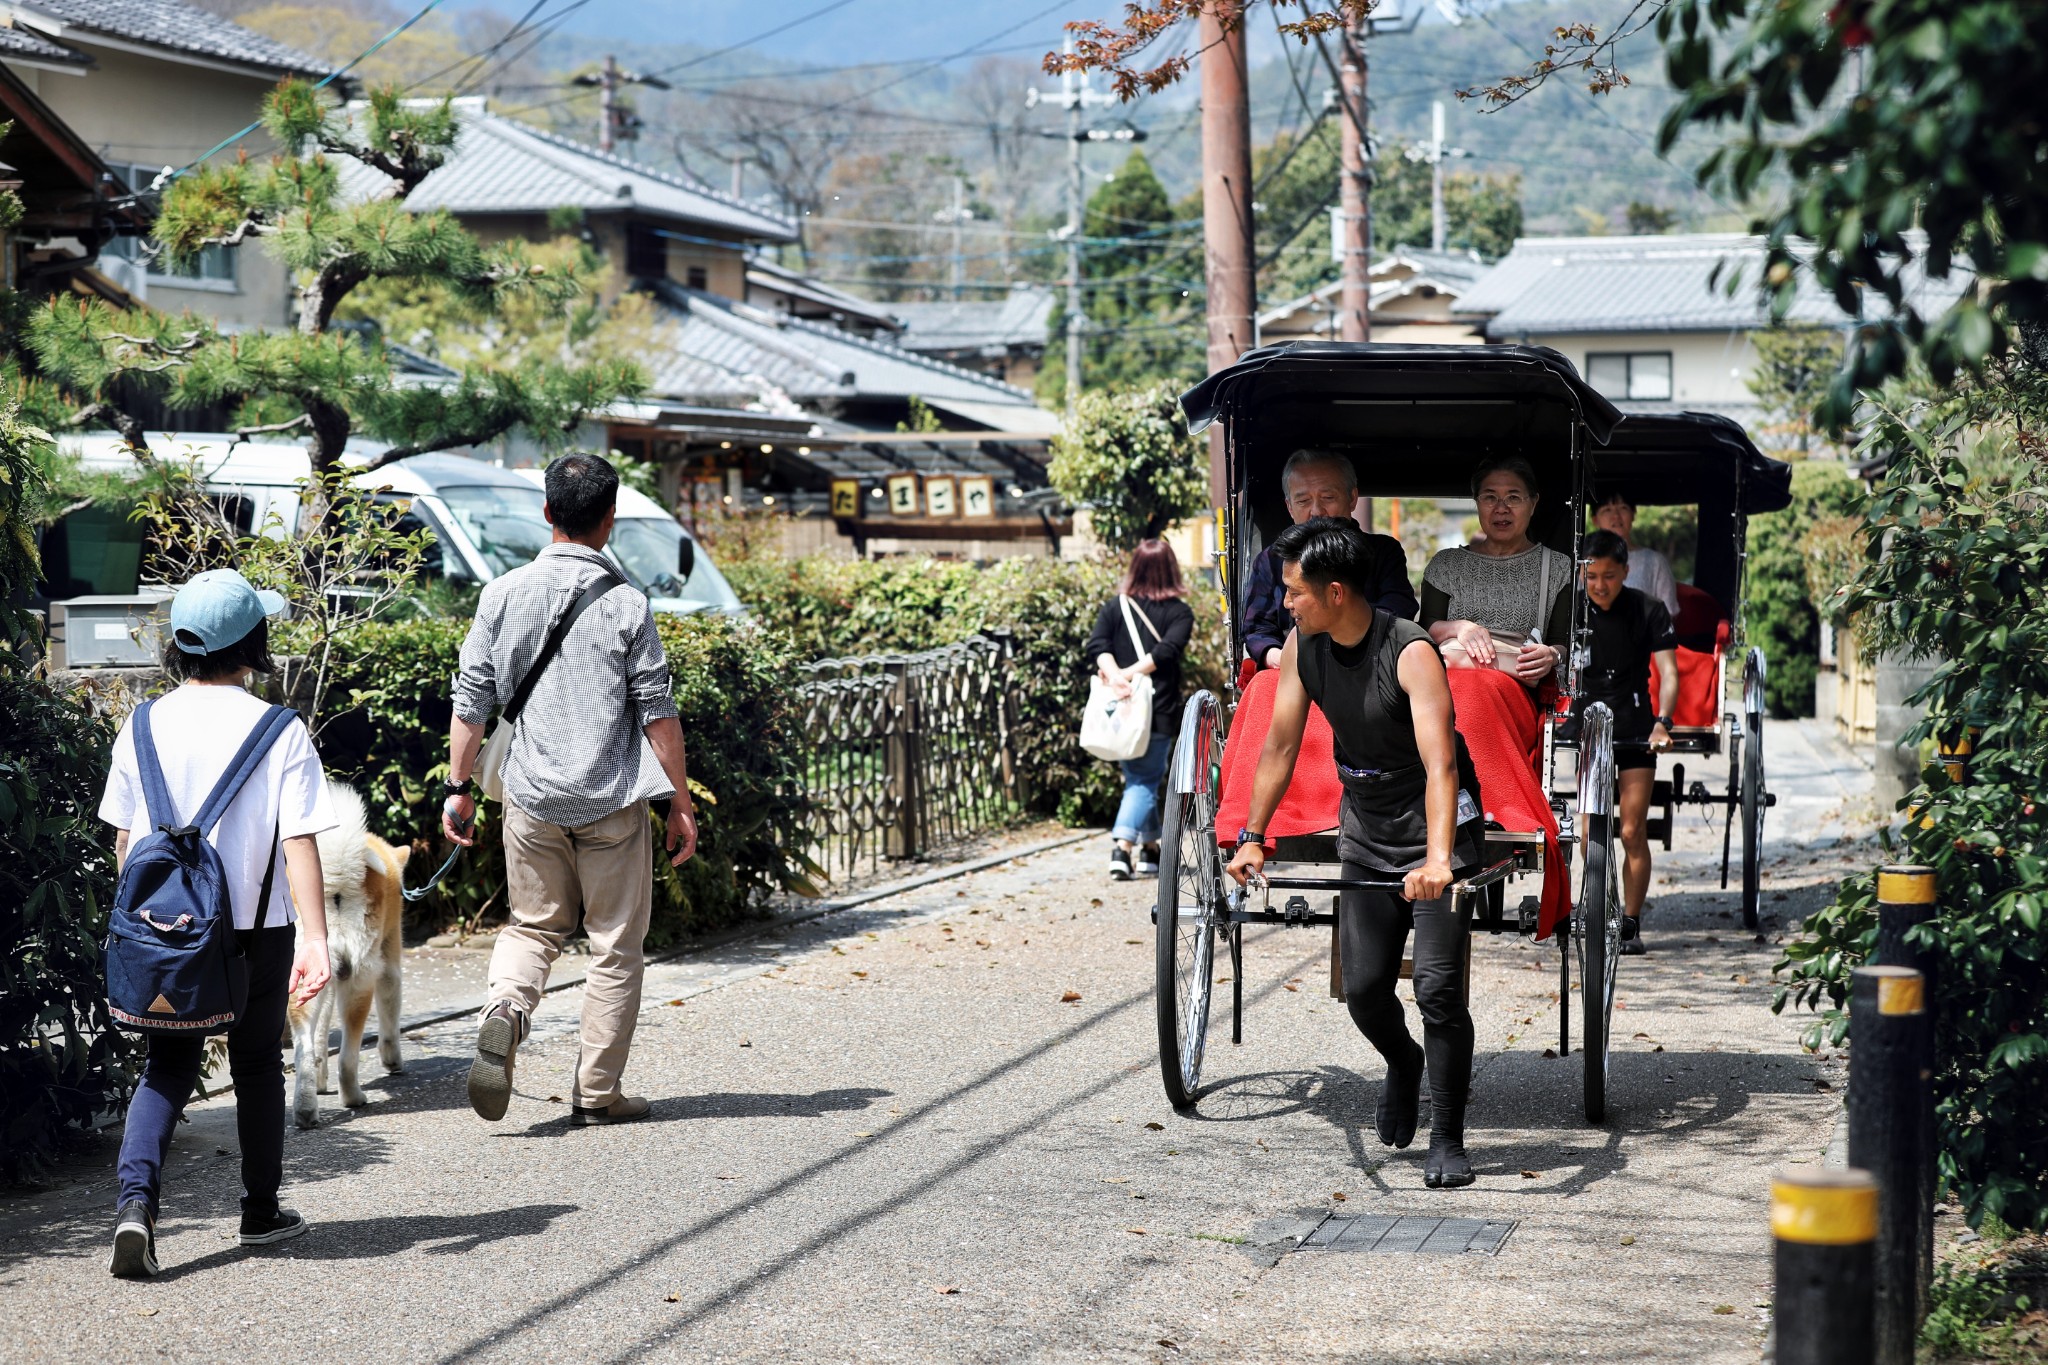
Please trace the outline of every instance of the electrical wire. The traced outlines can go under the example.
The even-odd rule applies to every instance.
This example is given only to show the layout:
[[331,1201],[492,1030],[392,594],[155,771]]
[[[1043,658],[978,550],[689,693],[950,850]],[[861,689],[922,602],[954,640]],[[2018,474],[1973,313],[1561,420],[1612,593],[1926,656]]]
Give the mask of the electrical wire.
[[476,54],[460,58],[410,84],[404,92],[408,95],[458,68],[487,60],[492,54],[501,49],[526,29],[539,11],[545,7],[549,0],[537,0],[510,29],[491,45]]
[[662,76],[702,64],[801,26],[851,4],[855,0],[831,0],[827,4],[796,18],[723,48],[661,68],[648,74]]
[[541,42],[554,34],[570,16],[587,4],[590,0],[575,0],[570,4],[550,17],[545,25],[525,44],[515,52],[501,60],[495,67],[473,74],[457,85],[453,93],[458,95],[463,94],[481,84],[491,76],[509,69]]

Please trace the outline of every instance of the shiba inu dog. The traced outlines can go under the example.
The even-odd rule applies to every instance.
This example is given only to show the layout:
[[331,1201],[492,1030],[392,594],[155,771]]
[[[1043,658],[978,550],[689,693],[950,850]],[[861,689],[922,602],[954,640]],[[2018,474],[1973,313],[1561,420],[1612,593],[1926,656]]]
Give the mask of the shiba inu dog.
[[329,782],[329,795],[340,824],[317,838],[326,895],[326,914],[332,977],[313,1000],[289,1007],[289,1019],[294,1049],[295,1092],[294,1107],[296,1125],[305,1130],[318,1125],[318,1092],[327,1090],[328,1034],[338,1004],[343,1036],[339,1059],[339,1090],[343,1104],[353,1109],[369,1102],[358,1081],[359,1050],[373,1000],[378,1010],[378,1054],[387,1073],[403,1069],[400,1049],[402,876],[411,849],[395,848],[370,833],[361,797],[344,783]]

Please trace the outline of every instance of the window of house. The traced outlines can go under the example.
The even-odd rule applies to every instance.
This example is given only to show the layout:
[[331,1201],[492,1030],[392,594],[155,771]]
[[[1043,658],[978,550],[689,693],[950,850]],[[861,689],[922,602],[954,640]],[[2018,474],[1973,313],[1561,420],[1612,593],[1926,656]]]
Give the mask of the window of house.
[[708,291],[708,271],[706,267],[699,265],[693,265],[686,268],[686,282],[688,287],[694,290]]
[[666,242],[651,225],[629,224],[626,236],[626,269],[629,276],[638,279],[664,277],[667,272],[666,259],[667,255]]
[[1643,352],[1639,353],[1588,353],[1586,379],[1594,389],[1610,399],[1639,400],[1668,400],[1673,397],[1672,356],[1670,352]]
[[[223,246],[206,246],[194,257],[174,267],[161,256],[148,257],[141,238],[118,237],[105,244],[104,254],[117,259],[132,261],[147,259],[149,277],[170,283],[193,282],[212,288],[233,290],[237,283],[237,248]],[[134,164],[110,163],[114,171],[139,190],[146,189],[158,172],[158,168]]]

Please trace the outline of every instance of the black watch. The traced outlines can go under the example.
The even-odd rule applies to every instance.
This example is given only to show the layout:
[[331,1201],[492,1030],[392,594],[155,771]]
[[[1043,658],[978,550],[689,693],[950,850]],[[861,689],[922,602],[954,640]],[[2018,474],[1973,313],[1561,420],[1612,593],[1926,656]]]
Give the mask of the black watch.
[[1239,830],[1236,837],[1236,846],[1240,847],[1248,843],[1255,843],[1264,846],[1265,837],[1262,833],[1252,830],[1248,826]]
[[1662,725],[1668,729],[1672,726],[1672,718],[1668,716],[1653,716],[1653,726]]
[[472,785],[470,781],[457,782],[451,778],[441,783],[445,799],[471,794]]

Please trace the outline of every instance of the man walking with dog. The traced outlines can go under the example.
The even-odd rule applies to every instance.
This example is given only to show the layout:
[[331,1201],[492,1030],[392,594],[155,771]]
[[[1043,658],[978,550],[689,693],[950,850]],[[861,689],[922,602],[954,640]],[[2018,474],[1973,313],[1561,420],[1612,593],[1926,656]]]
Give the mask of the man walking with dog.
[[503,755],[496,783],[502,791],[510,921],[498,935],[468,1088],[472,1108],[487,1121],[503,1118],[511,1097],[514,1061],[555,960],[580,917],[591,944],[570,1121],[577,1126],[618,1123],[646,1116],[648,1100],[626,1094],[621,1083],[639,1009],[653,878],[649,801],[669,797],[665,843],[675,866],[692,856],[698,837],[686,775],[684,741],[649,600],[628,585],[602,551],[613,531],[618,475],[602,456],[578,453],[556,460],[545,472],[546,514],[554,539],[532,562],[487,584],[463,649],[455,689],[443,831],[458,845],[472,844],[475,803],[471,785],[493,708],[507,710],[490,747]]

